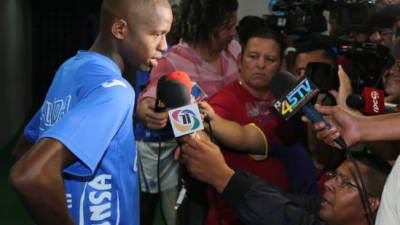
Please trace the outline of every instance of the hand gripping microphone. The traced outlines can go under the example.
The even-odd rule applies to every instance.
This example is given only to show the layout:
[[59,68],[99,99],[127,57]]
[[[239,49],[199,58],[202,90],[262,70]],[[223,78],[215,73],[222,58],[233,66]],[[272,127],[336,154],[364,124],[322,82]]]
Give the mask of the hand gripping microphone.
[[[270,82],[270,89],[272,93],[276,99],[273,104],[276,110],[281,114],[284,119],[288,120],[292,116],[299,110],[303,112],[313,123],[318,122],[324,122],[326,125],[326,129],[330,128],[331,126],[313,106],[308,102],[319,92],[318,88],[304,76],[301,80],[296,80],[295,76],[288,72],[277,72],[272,78]],[[340,137],[334,141],[339,144],[341,147],[345,148],[345,141]]]
[[177,71],[168,75],[164,75],[158,80],[157,87],[156,96],[155,111],[158,112],[164,111],[168,108],[175,108],[186,105],[190,104],[191,98],[190,94],[191,92],[191,82],[189,76],[184,72]]
[[356,94],[352,94],[348,96],[346,100],[346,104],[350,107],[354,109],[360,110],[366,114],[370,115],[374,115],[385,114],[384,92],[381,90],[373,88],[365,87],[361,95]]

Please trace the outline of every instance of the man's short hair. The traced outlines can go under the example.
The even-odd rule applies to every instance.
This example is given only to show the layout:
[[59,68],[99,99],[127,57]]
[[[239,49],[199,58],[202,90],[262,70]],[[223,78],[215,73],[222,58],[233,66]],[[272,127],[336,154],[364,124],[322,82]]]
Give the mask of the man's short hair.
[[390,29],[395,25],[396,21],[396,17],[399,11],[395,11],[400,9],[399,6],[385,6],[387,7],[383,8],[377,12],[368,19],[368,25],[374,29],[374,28],[383,29]]
[[308,53],[319,50],[323,52],[323,56],[328,59],[333,63],[333,66],[337,66],[337,55],[331,46],[328,45],[323,43],[310,40],[308,41],[306,41],[300,44],[296,47],[295,58],[296,59],[298,55],[304,53]]
[[182,38],[185,42],[192,43],[196,43],[209,40],[210,34],[217,35],[217,28],[222,25],[228,18],[227,16],[237,11],[238,5],[237,0],[181,0],[178,11],[177,16],[178,18],[176,19],[177,23],[175,28],[178,36]]

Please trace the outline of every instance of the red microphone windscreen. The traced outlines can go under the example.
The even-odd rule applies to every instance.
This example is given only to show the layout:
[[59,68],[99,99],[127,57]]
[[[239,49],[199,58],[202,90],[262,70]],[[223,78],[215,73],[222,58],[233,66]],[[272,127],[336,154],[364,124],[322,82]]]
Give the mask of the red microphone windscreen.
[[385,114],[384,99],[384,94],[383,90],[376,89],[374,88],[370,88],[366,87],[361,94],[365,100],[365,104],[363,110],[361,110],[367,114],[376,115],[381,114]]
[[180,71],[176,71],[169,74],[166,79],[167,81],[170,80],[176,80],[184,84],[188,89],[189,93],[193,92],[191,91],[192,87],[191,80],[187,73]]

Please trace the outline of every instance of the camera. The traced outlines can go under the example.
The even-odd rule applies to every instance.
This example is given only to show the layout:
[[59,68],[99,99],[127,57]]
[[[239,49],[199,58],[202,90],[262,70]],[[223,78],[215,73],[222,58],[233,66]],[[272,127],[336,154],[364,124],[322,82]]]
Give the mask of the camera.
[[351,59],[351,64],[342,66],[344,70],[350,78],[354,93],[360,94],[365,87],[372,87],[380,89],[383,89],[382,78],[384,71],[391,66],[393,59],[390,52],[390,49],[382,45],[376,43],[368,42],[347,42],[337,46],[337,50],[338,54]]
[[316,85],[321,92],[327,92],[332,89],[338,90],[339,86],[338,72],[338,68],[329,64],[325,63],[317,62],[309,62],[306,67],[305,75],[310,81]]
[[326,1],[322,0],[314,0],[316,1],[308,0],[279,0],[273,3],[269,2],[272,7],[272,11],[276,12],[275,15],[265,15],[263,16],[269,26],[274,29],[278,30],[283,31],[290,36],[293,40],[297,40],[306,39],[310,33],[315,32],[319,33],[327,30],[327,23],[326,19],[323,15],[323,11],[326,7]]
[[[338,41],[333,47],[336,51],[338,55],[346,59],[348,63],[342,64],[343,69],[349,77],[354,93],[359,94],[362,92],[365,87],[372,87],[380,89],[383,89],[382,78],[384,71],[391,66],[394,60],[390,53],[390,49],[382,45],[370,42],[360,42]],[[338,75],[338,68],[329,64],[312,62],[307,64],[305,75],[310,80],[323,92],[326,92],[331,89],[338,90],[339,84]]]

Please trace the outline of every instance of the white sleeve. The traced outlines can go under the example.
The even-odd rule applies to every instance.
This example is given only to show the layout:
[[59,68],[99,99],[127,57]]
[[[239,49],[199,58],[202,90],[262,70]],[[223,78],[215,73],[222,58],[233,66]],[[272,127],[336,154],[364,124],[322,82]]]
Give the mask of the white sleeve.
[[375,225],[396,225],[400,224],[400,210],[399,212],[400,206],[400,157],[398,157],[394,166],[385,184],[382,196],[381,201],[376,220]]

